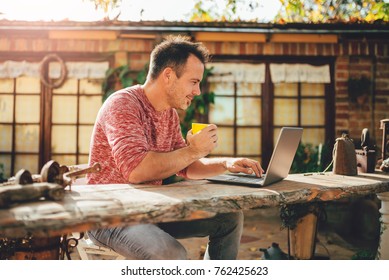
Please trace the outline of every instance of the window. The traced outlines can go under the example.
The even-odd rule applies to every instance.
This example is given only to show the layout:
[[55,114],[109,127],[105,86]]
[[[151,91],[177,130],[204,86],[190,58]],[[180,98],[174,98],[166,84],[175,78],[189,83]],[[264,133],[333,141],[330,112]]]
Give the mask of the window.
[[[40,83],[39,63],[34,63],[7,61],[0,64],[0,127],[1,131],[0,144],[0,163],[4,165],[5,177],[11,177],[20,169],[26,169],[35,174],[40,173],[40,168],[51,159],[55,160],[62,165],[71,165],[88,162],[90,138],[97,113],[102,104],[102,95],[101,88],[102,80],[108,67],[108,62],[67,62],[68,77],[62,86],[53,90]],[[57,68],[53,61],[48,67],[47,71],[51,77],[58,77]]]
[[302,139],[303,144],[311,144],[315,146],[322,144],[333,138],[334,125],[332,120],[334,112],[327,108],[333,108],[334,102],[331,80],[330,65],[326,63],[318,63],[314,65],[306,63],[284,63],[276,64],[270,61],[263,63],[229,63],[223,62],[210,64],[214,67],[213,76],[209,79],[211,91],[215,92],[215,103],[210,109],[209,121],[218,125],[219,139],[217,148],[212,152],[211,156],[220,156],[247,157],[260,160],[265,168],[269,160],[280,130],[284,126],[297,126],[305,128]]
[[0,131],[1,135],[0,140],[0,161],[4,166],[5,176],[14,175],[15,171],[23,168],[31,171],[37,171],[39,163],[40,139],[41,103],[40,82],[39,78],[21,76],[16,78],[0,78]]

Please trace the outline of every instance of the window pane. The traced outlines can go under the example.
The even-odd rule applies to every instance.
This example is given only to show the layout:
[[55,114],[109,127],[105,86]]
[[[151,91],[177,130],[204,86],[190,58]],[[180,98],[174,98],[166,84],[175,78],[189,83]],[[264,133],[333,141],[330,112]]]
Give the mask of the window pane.
[[325,96],[325,85],[321,83],[302,83],[301,86],[301,95],[304,96]]
[[40,94],[41,91],[40,80],[41,79],[33,77],[29,77],[21,76],[23,77],[18,77],[16,80],[16,93],[25,93],[30,94],[28,93],[35,94]]
[[13,119],[13,113],[14,97],[11,95],[1,95],[0,93],[0,122],[12,123]]
[[325,129],[323,128],[305,128],[302,137],[302,142],[306,144],[312,144],[316,146],[320,144],[321,143],[323,144],[325,140]]
[[237,156],[242,156],[252,154],[261,154],[261,129],[257,128],[238,128],[237,133]]
[[76,164],[88,164],[89,157],[87,156],[89,155],[80,155],[79,158],[79,162]]
[[80,96],[80,114],[79,119],[80,123],[87,124],[94,124],[97,114],[102,104],[102,98],[99,96]]
[[211,83],[210,86],[210,92],[214,92],[217,95],[234,95],[234,83],[228,82],[218,82],[216,83]]
[[291,126],[298,125],[298,103],[296,99],[280,99],[278,98],[274,100],[274,125],[278,126],[293,125]]
[[273,146],[274,148],[276,144],[281,130],[280,128],[274,128],[273,133]]
[[4,155],[0,154],[0,164],[4,165],[3,166],[4,174],[5,179],[7,179],[15,175],[16,174],[11,174],[11,156],[9,155]]
[[301,121],[302,125],[324,125],[325,123],[325,100],[323,99],[303,99],[301,102]]
[[39,125],[16,125],[15,130],[16,134],[15,141],[15,146],[16,152],[39,152]]
[[225,128],[219,127],[218,130],[218,146],[213,150],[212,154],[220,154],[224,155],[233,156],[234,152],[233,148],[234,146],[234,132],[233,128]]
[[249,95],[251,96],[255,95],[256,96],[261,96],[262,84],[256,83],[239,83],[238,86],[238,91],[237,95],[245,96]]
[[24,95],[22,96],[17,96],[16,99],[16,122],[21,123],[39,123],[40,121],[40,96],[28,96]]
[[80,79],[80,93],[83,94],[102,94],[102,81],[96,80],[95,79],[93,80],[82,79],[81,81]]
[[39,174],[40,172],[38,165],[39,160],[38,155],[16,155],[15,158],[15,173],[21,169],[25,169],[29,171],[32,174]]
[[88,154],[89,153],[89,149],[91,136],[93,130],[93,126],[86,126],[84,125],[79,127],[79,152]]
[[51,149],[53,153],[75,153],[76,151],[77,140],[76,137],[76,126],[64,125],[53,125],[52,128],[52,135],[51,137],[52,145]]
[[210,123],[225,124],[230,124],[230,125],[234,123],[234,98],[226,97],[221,97],[215,96],[215,104],[211,104],[210,107],[209,117]]
[[78,164],[76,162],[76,156],[74,155],[53,155],[51,159],[56,161],[61,165],[66,165],[66,166]]
[[[12,151],[12,125],[0,125],[0,136],[1,134],[0,141],[0,151],[8,152]],[[0,162],[1,164],[1,160]]]
[[73,124],[77,123],[77,96],[53,96],[53,109],[52,122],[55,123],[62,123]]
[[77,94],[77,88],[78,80],[76,79],[66,79],[66,80],[63,85],[59,88],[53,90],[53,93],[56,94]]
[[13,79],[10,79],[0,78],[0,93],[13,93],[14,86],[14,82]]
[[296,83],[276,83],[278,84],[274,84],[274,96],[293,96],[297,97],[298,95],[298,84]]
[[259,98],[237,98],[237,125],[261,125],[261,99]]

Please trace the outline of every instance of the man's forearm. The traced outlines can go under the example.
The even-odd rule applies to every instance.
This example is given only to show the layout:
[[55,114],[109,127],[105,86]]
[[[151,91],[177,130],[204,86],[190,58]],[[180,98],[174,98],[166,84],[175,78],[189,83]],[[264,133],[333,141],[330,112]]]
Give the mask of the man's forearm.
[[170,152],[156,152],[150,151],[137,167],[132,171],[129,177],[129,183],[140,183],[153,180],[159,180],[167,178],[172,175],[173,175],[192,164],[200,158],[201,158],[201,155],[193,150],[190,146],[189,146]]
[[190,165],[187,170],[187,174],[188,178],[193,179],[201,179],[217,175],[224,173],[227,169],[226,164],[227,158],[201,158]]

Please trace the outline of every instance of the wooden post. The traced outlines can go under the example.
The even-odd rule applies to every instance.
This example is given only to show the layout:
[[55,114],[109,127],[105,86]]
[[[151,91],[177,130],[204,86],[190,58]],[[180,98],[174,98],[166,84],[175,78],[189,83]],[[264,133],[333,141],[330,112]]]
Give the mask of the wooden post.
[[290,249],[290,255],[295,259],[301,259],[303,260],[312,259],[314,254],[315,248],[315,244],[317,228],[317,217],[314,213],[310,213],[305,216],[299,219],[297,223],[295,228],[289,231]]

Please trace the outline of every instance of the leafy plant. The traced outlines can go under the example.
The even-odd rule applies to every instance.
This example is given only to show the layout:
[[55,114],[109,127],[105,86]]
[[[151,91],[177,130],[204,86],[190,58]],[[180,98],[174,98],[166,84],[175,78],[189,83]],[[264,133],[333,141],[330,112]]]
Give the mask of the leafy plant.
[[348,80],[348,92],[349,100],[352,102],[357,102],[358,97],[360,97],[364,95],[368,95],[370,91],[371,82],[370,79],[365,76],[361,76],[363,77],[350,77]]
[[[296,173],[319,172],[323,172],[330,163],[332,158],[331,154],[332,155],[328,145],[323,145],[321,151],[319,151],[319,147],[308,143],[304,144],[305,143],[300,143],[295,156],[291,169],[291,173]],[[320,155],[320,160],[318,159]]]
[[4,166],[1,162],[0,165],[0,183],[5,182],[3,181],[7,181],[6,180],[4,173]]
[[125,65],[119,66],[115,68],[110,68],[106,71],[106,75],[102,85],[103,95],[103,102],[113,93],[119,89],[131,86],[135,84],[142,84],[146,81],[148,65],[147,63],[142,70],[138,71],[134,71],[130,69],[127,64]]

